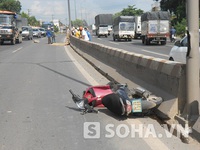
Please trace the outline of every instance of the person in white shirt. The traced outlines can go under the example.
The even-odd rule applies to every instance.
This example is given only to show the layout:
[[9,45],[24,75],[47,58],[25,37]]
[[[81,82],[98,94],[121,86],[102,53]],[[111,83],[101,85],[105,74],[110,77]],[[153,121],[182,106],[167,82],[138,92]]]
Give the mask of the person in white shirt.
[[85,30],[84,28],[82,31],[82,39],[87,40],[85,41],[89,41],[89,38],[86,31]]

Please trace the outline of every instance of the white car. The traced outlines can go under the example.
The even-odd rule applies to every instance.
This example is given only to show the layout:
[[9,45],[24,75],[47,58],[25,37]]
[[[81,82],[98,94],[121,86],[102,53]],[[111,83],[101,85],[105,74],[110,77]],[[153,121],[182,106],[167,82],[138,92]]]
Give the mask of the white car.
[[33,37],[41,38],[42,34],[42,32],[37,28],[33,28]]
[[[186,35],[183,39],[176,41],[169,54],[169,60],[180,62],[186,64],[186,58],[187,50],[188,40]],[[200,48],[199,49],[200,51]]]
[[186,63],[187,46],[187,37],[186,35],[183,39],[176,41],[169,54],[169,60],[175,61],[179,62]]

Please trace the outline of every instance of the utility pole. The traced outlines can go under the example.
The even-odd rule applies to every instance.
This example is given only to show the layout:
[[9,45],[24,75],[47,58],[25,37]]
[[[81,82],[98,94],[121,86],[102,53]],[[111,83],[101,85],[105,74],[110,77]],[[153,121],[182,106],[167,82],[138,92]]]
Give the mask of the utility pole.
[[68,0],[68,9],[69,21],[69,28],[71,31],[71,19],[70,6],[70,0]]
[[186,6],[187,10],[187,18],[188,32],[187,30],[188,38],[188,49],[186,61],[186,99],[186,113],[190,126],[198,118],[199,114],[199,106],[200,102],[199,97],[199,51],[199,0],[187,0]]
[[77,15],[76,4],[76,0],[74,0],[75,10],[75,21],[77,19]]
[[28,9],[28,16],[30,16],[30,9]]
[[54,17],[53,13],[52,16],[52,22],[53,24]]

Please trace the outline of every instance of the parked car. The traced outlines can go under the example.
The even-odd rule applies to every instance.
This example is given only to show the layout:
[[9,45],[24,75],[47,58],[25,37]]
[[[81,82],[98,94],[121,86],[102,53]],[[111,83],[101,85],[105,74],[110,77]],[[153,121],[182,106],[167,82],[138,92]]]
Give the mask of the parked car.
[[43,37],[46,37],[46,32],[45,28],[39,28],[39,30],[40,30]]
[[33,30],[31,26],[22,26],[22,38],[25,39],[32,40],[33,38]]
[[[177,40],[171,50],[169,54],[169,60],[180,62],[185,64],[186,62],[187,47],[188,43],[187,34],[185,37],[180,40]],[[200,48],[199,49],[200,51]]]
[[42,32],[38,29],[40,28],[33,28],[33,37],[41,38],[42,34]]

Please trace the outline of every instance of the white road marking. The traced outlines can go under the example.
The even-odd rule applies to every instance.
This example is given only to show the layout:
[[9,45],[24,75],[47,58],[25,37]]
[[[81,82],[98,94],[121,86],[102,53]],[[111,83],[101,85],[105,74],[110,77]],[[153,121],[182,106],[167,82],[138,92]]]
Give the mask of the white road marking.
[[119,45],[119,43],[113,42],[109,42],[113,44]]
[[98,82],[93,79],[95,78],[92,78],[90,74],[82,67],[76,59],[75,59],[67,48],[66,46],[65,49],[65,50],[68,55],[70,58],[74,63],[79,70],[82,74],[89,82],[91,85],[99,85],[99,83]]
[[[153,150],[162,150],[160,149],[165,150],[171,150],[165,145],[166,144],[162,142],[158,137],[153,137],[150,136],[142,138],[147,145]],[[138,119],[128,119],[126,120],[130,125],[133,124],[137,126],[138,124],[138,126],[140,125],[144,125],[143,128],[144,126],[143,130],[143,134],[146,132],[144,131],[149,129],[147,129],[148,125],[148,123],[146,127],[143,122],[142,122]],[[151,132],[153,133],[151,130],[149,133]],[[149,132],[147,131],[146,131],[147,133]]]
[[149,53],[158,55],[167,57],[168,59],[169,55],[158,53],[146,50],[142,49],[142,51]]
[[13,53],[14,53],[22,49],[24,47],[21,47],[17,49],[12,52]]

